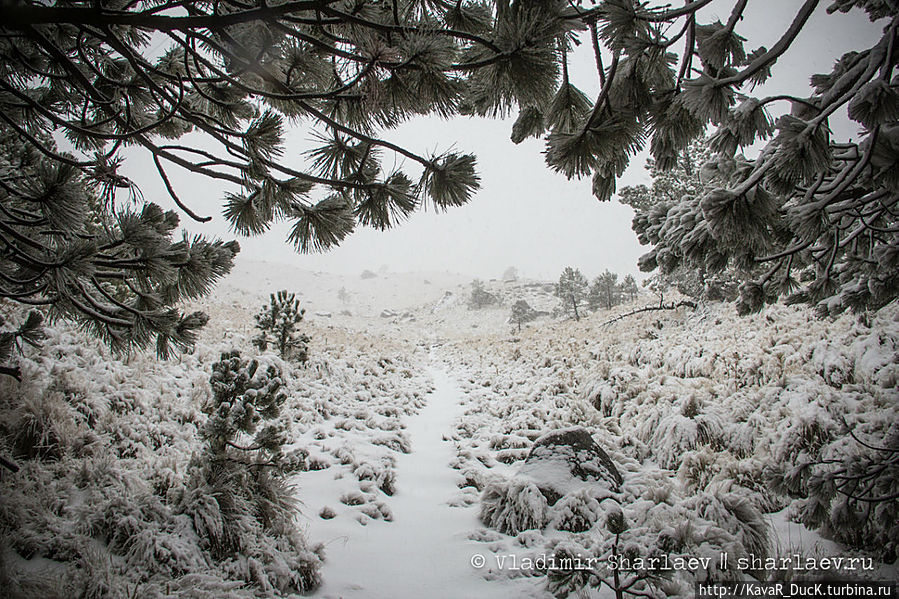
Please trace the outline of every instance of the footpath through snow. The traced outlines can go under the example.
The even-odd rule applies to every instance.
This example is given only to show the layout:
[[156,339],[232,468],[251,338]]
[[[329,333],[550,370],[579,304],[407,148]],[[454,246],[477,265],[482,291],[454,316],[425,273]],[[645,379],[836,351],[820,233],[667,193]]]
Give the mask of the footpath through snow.
[[436,388],[428,397],[426,406],[408,421],[406,431],[411,438],[412,452],[398,457],[396,467],[396,493],[390,503],[394,518],[394,522],[372,521],[363,527],[351,519],[342,524],[343,530],[336,531],[333,524],[327,528],[327,539],[312,526],[309,537],[326,543],[326,561],[322,571],[323,585],[314,596],[324,599],[416,599],[424,597],[450,599],[486,598],[506,598],[520,592],[522,597],[527,596],[526,586],[510,589],[510,581],[492,583],[484,579],[471,562],[479,560],[481,544],[468,538],[481,525],[477,517],[477,506],[451,507],[447,501],[458,492],[457,483],[461,477],[448,465],[455,456],[453,443],[444,439],[451,436],[455,420],[462,413],[461,392],[453,377],[441,368],[432,366],[430,370]]

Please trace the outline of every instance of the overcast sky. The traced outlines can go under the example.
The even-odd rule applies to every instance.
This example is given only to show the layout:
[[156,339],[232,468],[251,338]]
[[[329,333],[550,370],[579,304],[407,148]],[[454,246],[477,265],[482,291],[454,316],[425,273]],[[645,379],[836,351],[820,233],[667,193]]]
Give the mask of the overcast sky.
[[[285,241],[289,225],[276,226],[261,238],[240,238],[242,259],[285,262],[307,269],[349,274],[385,268],[395,272],[436,270],[456,272],[484,278],[499,277],[508,266],[516,266],[524,277],[555,279],[565,266],[577,266],[591,278],[607,268],[615,272],[637,274],[636,259],[647,250],[638,244],[630,228],[632,211],[615,200],[602,204],[592,197],[589,179],[569,181],[547,169],[542,157],[543,141],[531,139],[515,146],[509,139],[514,115],[506,121],[459,117],[452,120],[417,119],[380,135],[419,154],[451,147],[477,155],[483,187],[470,204],[437,215],[432,210],[415,213],[409,221],[386,233],[360,227],[340,247],[321,255],[299,255]],[[879,37],[883,24],[871,24],[863,13],[826,15],[827,2],[822,2],[794,45],[775,65],[773,81],[753,94],[789,93],[807,96],[809,74],[830,71],[834,59],[847,50],[868,48]],[[199,180],[170,167],[170,173],[183,200],[200,212],[214,216],[211,223],[199,224],[182,217],[186,229],[213,237],[234,238],[221,214],[223,188],[213,181]],[[798,0],[753,0],[736,32],[748,38],[747,51],[762,45],[770,48],[788,26],[802,2]],[[149,159],[129,160],[128,171],[149,200],[171,206]],[[572,82],[591,97],[596,96],[598,86],[592,54],[585,49],[571,57]],[[618,186],[649,182],[643,153],[633,160]],[[700,13],[700,22],[727,21],[732,3],[715,2]],[[284,159],[298,155],[308,138],[308,130],[294,131]],[[838,138],[854,137],[855,127],[845,123],[831,123]],[[409,173],[419,171],[406,164]]]

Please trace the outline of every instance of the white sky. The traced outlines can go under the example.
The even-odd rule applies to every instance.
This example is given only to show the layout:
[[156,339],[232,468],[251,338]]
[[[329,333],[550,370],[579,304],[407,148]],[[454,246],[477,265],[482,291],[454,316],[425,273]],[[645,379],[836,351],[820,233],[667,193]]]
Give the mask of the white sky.
[[[514,266],[526,277],[555,279],[565,266],[576,266],[591,278],[607,268],[615,272],[637,274],[636,259],[647,250],[639,245],[630,227],[632,211],[615,200],[602,204],[591,195],[589,179],[569,181],[546,168],[542,154],[543,140],[530,139],[516,146],[509,139],[514,116],[504,122],[462,117],[447,121],[431,118],[414,120],[380,135],[419,154],[451,147],[476,154],[483,188],[468,205],[435,215],[434,210],[417,212],[408,222],[384,233],[360,227],[337,248],[320,255],[300,255],[285,241],[289,225],[276,226],[260,238],[237,238],[243,248],[239,259],[289,263],[304,269],[349,274],[384,268],[394,272],[425,271],[451,271],[484,278],[498,278],[507,267]],[[879,37],[883,25],[869,23],[865,14],[857,10],[848,15],[826,15],[824,1],[792,47],[774,67],[774,79],[752,95],[760,96],[777,93],[808,95],[808,78],[812,73],[829,72],[834,60],[847,50],[868,48]],[[180,172],[172,165],[167,169],[182,199],[198,213],[215,216],[210,223],[200,224],[182,216],[185,229],[212,237],[234,238],[221,214],[224,186]],[[770,48],[788,26],[802,2],[798,0],[753,0],[736,31],[747,38],[747,51],[762,45]],[[127,161],[128,175],[138,183],[147,200],[173,207],[148,158],[135,156]],[[594,99],[599,88],[592,53],[586,50],[590,39],[585,34],[586,45],[571,58],[571,81]],[[618,186],[651,182],[643,169],[646,153],[636,156]],[[714,2],[700,13],[700,22],[727,21],[733,2]],[[285,159],[304,149],[310,132],[300,129],[292,132]],[[831,123],[837,138],[854,137],[855,128],[847,123]],[[417,176],[418,170],[406,163],[407,172]]]

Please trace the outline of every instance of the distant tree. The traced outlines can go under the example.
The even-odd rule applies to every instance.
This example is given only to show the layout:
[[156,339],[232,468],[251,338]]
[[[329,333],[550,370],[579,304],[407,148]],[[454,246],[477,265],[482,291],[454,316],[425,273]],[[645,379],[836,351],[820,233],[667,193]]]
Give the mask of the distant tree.
[[480,279],[474,279],[471,284],[471,292],[468,303],[469,309],[473,309],[478,310],[488,306],[493,305],[498,303],[498,298],[494,295],[486,291],[484,284]]
[[639,288],[635,279],[632,274],[627,274],[624,278],[619,288],[621,294],[630,301],[633,301],[637,296],[639,292]]
[[581,319],[578,308],[587,299],[588,285],[587,280],[579,269],[575,269],[571,267],[566,267],[561,275],[555,290],[556,295],[562,302],[563,308],[565,312],[573,316],[577,320]]
[[505,270],[501,279],[505,282],[513,282],[518,280],[519,276],[518,270],[515,266],[511,266]]
[[595,278],[590,288],[588,296],[588,305],[591,310],[596,310],[603,307],[610,309],[619,302],[618,283],[617,284],[618,275],[606,269],[602,274]]
[[527,301],[523,299],[518,299],[512,306],[510,320],[517,325],[519,333],[521,330],[522,325],[533,320],[537,317],[537,312],[529,305]]
[[345,287],[341,287],[338,292],[337,296],[340,301],[344,303],[348,302],[350,299],[350,295],[348,291],[347,291]]
[[286,289],[270,295],[270,302],[256,316],[256,327],[259,331],[259,335],[253,339],[254,345],[264,352],[271,344],[284,359],[305,362],[308,358],[308,344],[310,339],[307,335],[298,333],[295,328],[303,319],[306,310],[299,308],[299,302],[293,293],[288,294]]

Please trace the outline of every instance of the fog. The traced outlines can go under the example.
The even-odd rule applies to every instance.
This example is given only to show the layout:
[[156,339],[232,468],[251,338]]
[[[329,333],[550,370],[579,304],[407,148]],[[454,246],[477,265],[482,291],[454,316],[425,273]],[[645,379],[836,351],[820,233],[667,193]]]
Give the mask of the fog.
[[[543,141],[532,139],[516,146],[509,139],[515,113],[502,120],[459,117],[446,121],[435,118],[418,118],[395,129],[380,132],[380,136],[420,154],[452,148],[477,154],[482,188],[468,205],[439,213],[427,205],[394,230],[382,232],[360,227],[337,248],[319,255],[299,255],[286,240],[289,224],[276,225],[264,235],[250,239],[238,237],[243,249],[240,260],[282,262],[307,270],[354,274],[364,269],[400,272],[444,270],[485,278],[499,277],[506,268],[514,265],[525,277],[554,279],[565,266],[575,266],[591,277],[606,269],[621,273],[637,273],[636,259],[644,252],[631,230],[632,211],[616,201],[600,203],[591,195],[589,179],[569,181],[548,169],[542,159]],[[750,93],[759,96],[784,93],[807,96],[809,74],[829,71],[834,60],[847,50],[867,48],[881,29],[857,10],[850,15],[828,15],[821,4],[792,47],[775,65],[773,80]],[[222,198],[227,188],[217,182],[200,179],[172,167],[168,170],[182,199],[197,212],[214,217],[209,223],[195,223],[181,216],[186,230],[214,237],[234,238],[221,214]],[[747,51],[762,45],[770,48],[789,25],[801,2],[757,0],[751,4],[736,31],[747,38]],[[146,199],[173,207],[148,157],[132,155],[127,164],[127,174],[138,183]],[[583,44],[571,57],[571,81],[592,98],[599,92],[592,52]],[[302,167],[302,151],[310,147],[308,122],[299,122],[291,129],[285,154],[287,164]],[[617,186],[651,182],[644,168],[647,156],[644,152],[635,157]],[[857,128],[841,115],[830,122],[837,140],[855,137]],[[726,20],[728,16],[707,8],[701,12],[701,21]],[[786,102],[770,105],[773,118],[790,108]],[[416,164],[396,163],[415,176],[419,171]]]

